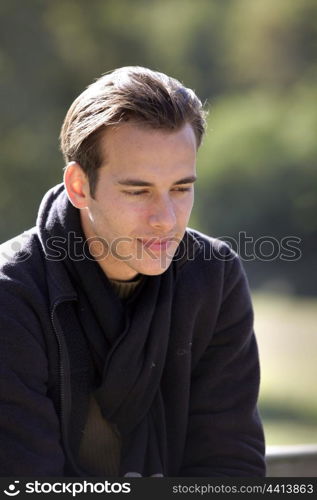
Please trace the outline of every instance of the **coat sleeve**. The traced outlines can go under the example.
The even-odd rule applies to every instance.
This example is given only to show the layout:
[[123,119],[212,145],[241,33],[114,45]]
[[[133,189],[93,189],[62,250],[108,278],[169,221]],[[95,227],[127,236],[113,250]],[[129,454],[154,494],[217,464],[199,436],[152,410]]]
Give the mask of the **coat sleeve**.
[[257,402],[259,386],[259,361],[256,341],[253,330],[253,313],[247,280],[239,259],[235,254],[225,265],[222,299],[215,327],[211,333],[209,342],[198,360],[193,360],[190,395],[190,406],[187,439],[181,475],[194,477],[209,476],[265,476],[265,452],[263,431],[257,408]]
[[0,337],[1,341],[0,358],[0,476],[63,476],[64,456],[60,443],[60,432],[58,418],[52,400],[47,396],[48,362],[40,322],[30,304],[25,290],[18,294],[11,285],[9,293],[7,284],[2,282],[0,316]]

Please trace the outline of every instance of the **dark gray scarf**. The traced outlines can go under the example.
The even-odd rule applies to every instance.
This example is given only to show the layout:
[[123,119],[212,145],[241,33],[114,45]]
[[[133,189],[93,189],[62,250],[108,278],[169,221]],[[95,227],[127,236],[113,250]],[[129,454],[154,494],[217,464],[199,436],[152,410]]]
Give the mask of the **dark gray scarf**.
[[[96,372],[95,385],[95,395],[104,417],[118,427],[122,438],[122,448],[120,468],[120,475],[139,474],[143,476],[164,475],[167,469],[166,458],[166,438],[164,406],[160,388],[160,383],[164,367],[170,331],[170,325],[176,267],[175,262],[160,276],[146,276],[130,299],[124,305],[115,294],[111,285],[96,261],[84,251],[84,240],[78,211],[69,202],[64,191],[61,190],[50,210],[50,219],[47,223],[49,236],[67,236],[71,231],[82,238],[82,244],[76,243],[76,256],[69,251],[64,263],[67,267],[78,293],[79,303],[78,311]],[[86,255],[82,260],[78,260],[79,254]]]
[[[160,389],[160,382],[164,367],[169,337],[172,300],[174,278],[172,268],[160,276],[147,277],[124,307],[115,296],[111,286],[100,274],[98,263],[89,261],[90,271],[83,272],[81,263],[74,263],[81,286],[80,300],[82,322],[98,373],[96,384],[95,396],[105,418],[116,425],[122,437],[122,446],[120,474],[137,473],[146,476],[165,473],[166,440],[164,406]],[[93,272],[92,266],[98,266]]]

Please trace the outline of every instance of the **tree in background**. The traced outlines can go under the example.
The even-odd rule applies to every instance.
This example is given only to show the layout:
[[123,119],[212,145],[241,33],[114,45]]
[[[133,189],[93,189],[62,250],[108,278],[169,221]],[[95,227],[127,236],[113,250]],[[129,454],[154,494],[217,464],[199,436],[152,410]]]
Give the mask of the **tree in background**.
[[238,233],[244,231],[255,239],[268,235],[280,240],[291,235],[301,238],[302,258],[293,263],[280,260],[245,262],[252,286],[260,286],[278,280],[297,293],[317,293],[312,267],[317,245],[316,202],[316,135],[317,123],[315,82],[317,71],[314,55],[316,51],[316,22],[317,6],[315,0],[293,1],[219,0],[91,0],[66,0],[55,2],[9,0],[0,5],[0,27],[1,157],[0,210],[5,215],[0,222],[0,237],[2,241],[33,224],[39,201],[45,190],[62,179],[62,158],[58,151],[58,134],[66,110],[76,95],[97,76],[118,66],[136,64],[148,66],[173,75],[195,89],[210,105],[209,131],[199,156],[199,176],[193,220],[198,228],[216,236],[226,236],[237,239]]

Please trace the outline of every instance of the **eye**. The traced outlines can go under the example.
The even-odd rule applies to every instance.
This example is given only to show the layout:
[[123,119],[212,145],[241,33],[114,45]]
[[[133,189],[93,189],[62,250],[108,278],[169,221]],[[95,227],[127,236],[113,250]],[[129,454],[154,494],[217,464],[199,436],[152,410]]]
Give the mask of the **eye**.
[[180,187],[182,186],[173,188],[173,191],[176,192],[184,193],[185,192],[190,192],[192,190],[192,186],[184,187]]
[[135,190],[133,191],[123,191],[123,193],[129,196],[138,196],[144,194],[145,194],[149,191],[145,190]]

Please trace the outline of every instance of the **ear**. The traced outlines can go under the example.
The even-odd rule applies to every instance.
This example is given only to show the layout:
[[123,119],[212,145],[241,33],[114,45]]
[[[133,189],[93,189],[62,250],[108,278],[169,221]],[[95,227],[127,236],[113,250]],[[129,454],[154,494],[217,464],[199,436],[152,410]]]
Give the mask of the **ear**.
[[90,197],[89,182],[88,178],[81,167],[77,162],[70,162],[66,167],[64,173],[64,183],[67,194],[70,201],[75,207],[80,209],[88,207]]

